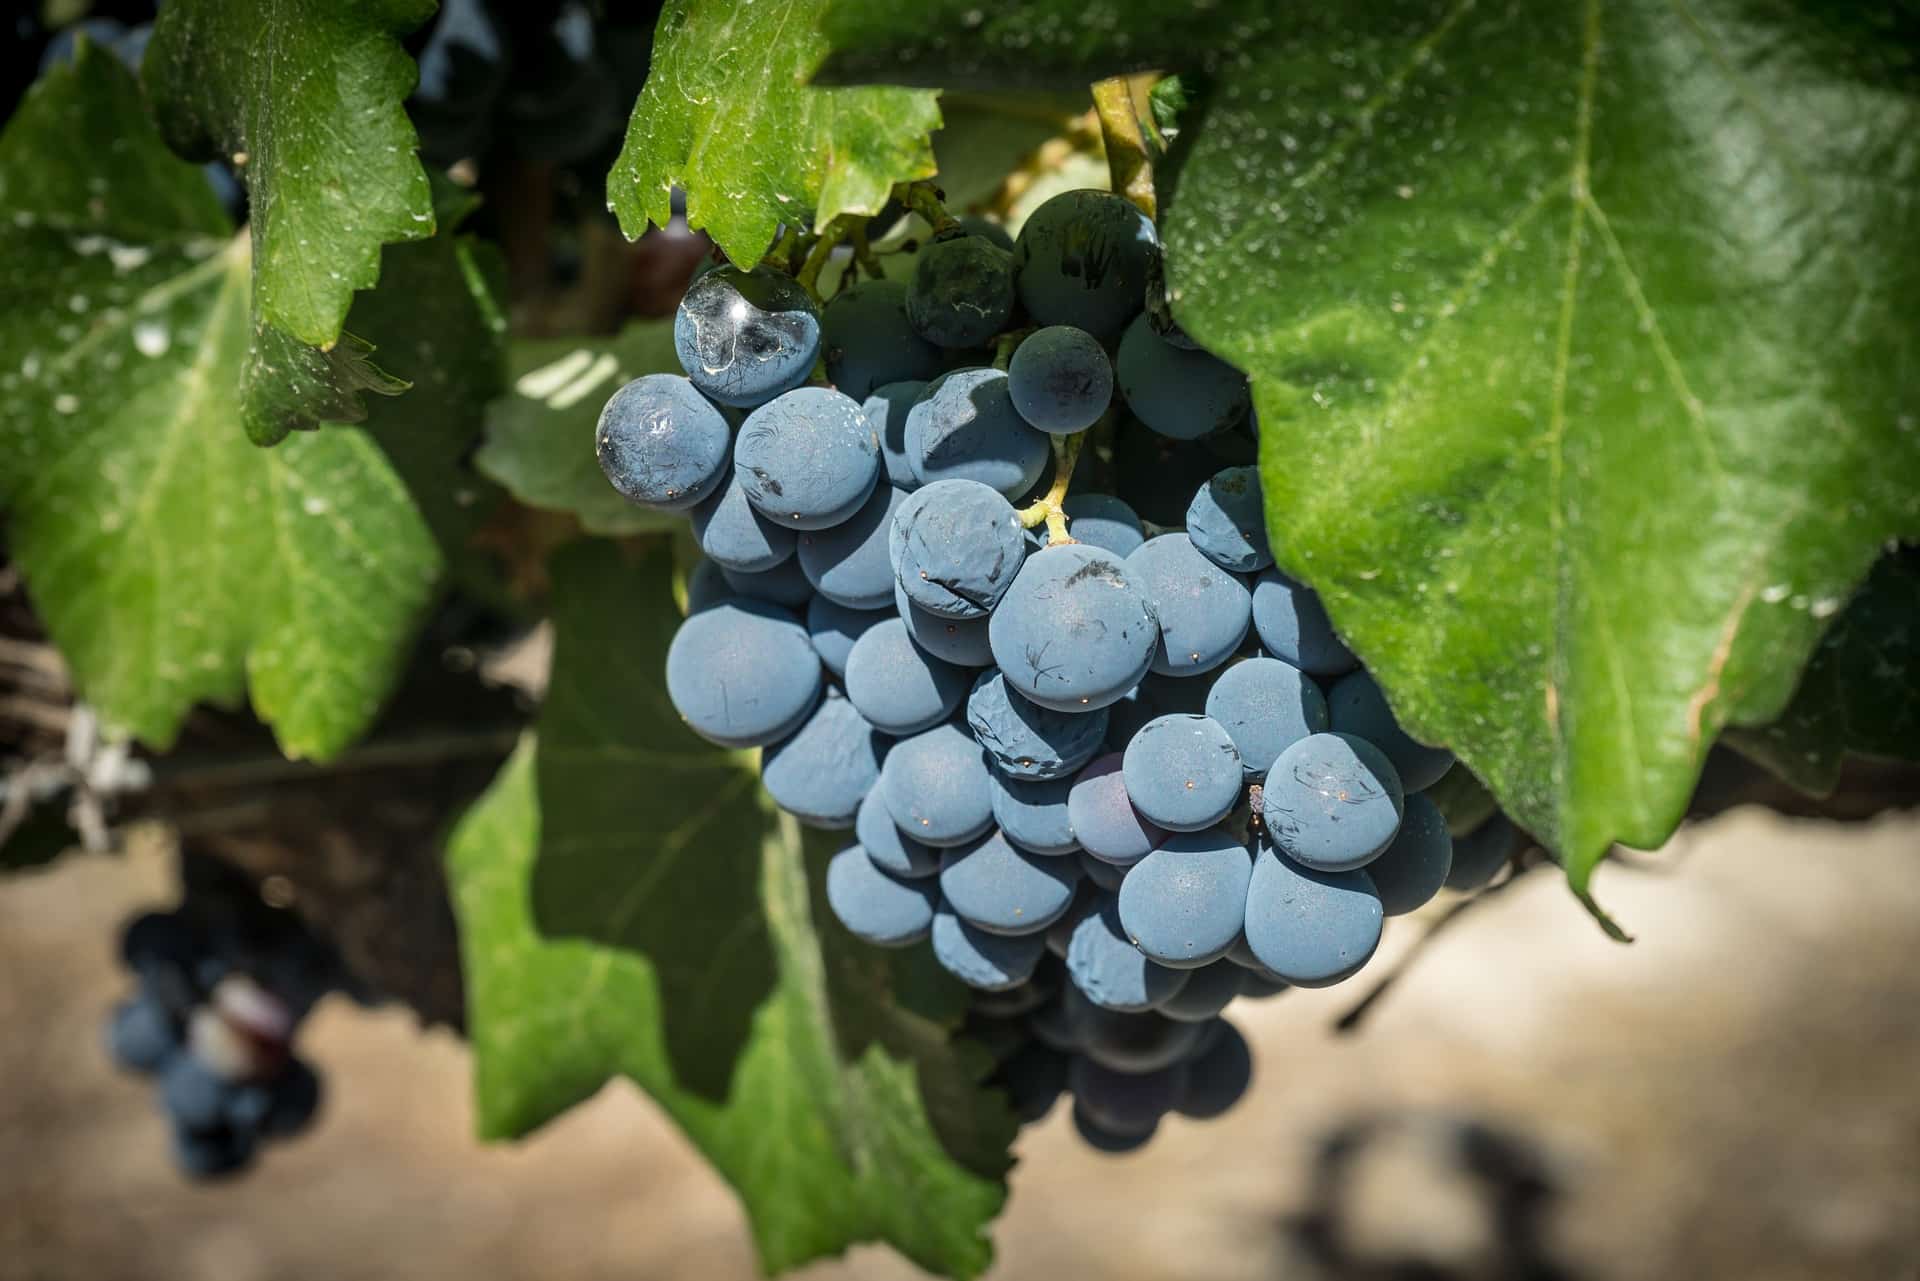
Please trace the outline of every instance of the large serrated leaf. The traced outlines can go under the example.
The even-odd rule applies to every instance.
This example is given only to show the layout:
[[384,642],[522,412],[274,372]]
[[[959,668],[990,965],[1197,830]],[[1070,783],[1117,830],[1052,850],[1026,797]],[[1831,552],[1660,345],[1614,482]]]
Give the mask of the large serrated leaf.
[[1725,724],[1768,720],[1780,709],[1820,632],[1888,538],[1920,529],[1920,422],[1911,403],[1920,361],[1920,207],[1910,178],[1920,161],[1920,79],[1896,19],[1720,1],[1506,5],[1408,0],[1363,6],[1196,5],[1190,22],[1161,6],[1165,37],[1148,48],[1111,7],[1046,2],[991,16],[976,38],[956,5],[837,0],[828,24],[848,66],[878,67],[892,47],[917,79],[944,59],[980,75],[1100,74],[1154,61],[1209,87],[1184,119],[1164,233],[1176,310],[1188,332],[1254,375],[1270,526],[1282,565],[1312,581],[1416,734],[1454,746],[1518,820],[1561,852],[1576,890],[1612,842],[1658,845],[1678,822],[1708,745]]
[[297,438],[281,451],[259,452],[243,439],[238,385],[252,338],[250,242],[220,237],[223,220],[197,168],[170,157],[143,111],[136,85],[113,58],[83,49],[74,67],[56,69],[33,90],[0,138],[0,199],[13,213],[0,230],[0,447],[0,500],[9,510],[9,540],[37,608],[87,696],[113,725],[165,747],[195,701],[237,702],[245,691],[290,755],[325,756],[345,746],[370,719],[387,691],[442,563],[428,529],[381,446],[357,429]]
[[876,213],[893,183],[932,175],[933,157],[927,134],[941,124],[934,93],[876,88],[827,89],[806,86],[827,47],[816,26],[825,0],[668,0],[661,11],[648,78],[631,117],[624,145],[608,180],[608,200],[629,237],[670,220],[672,187],[685,189],[687,222],[708,231],[733,262],[751,265],[765,253],[781,224],[821,225],[841,212]]
[[[824,866],[837,840],[803,840],[793,820],[773,817],[747,760],[693,743],[659,692],[664,645],[674,625],[666,548],[629,562],[607,543],[568,548],[554,564],[558,632],[553,695],[542,716],[538,757],[525,748],[455,834],[448,861],[461,927],[481,1129],[488,1137],[514,1137],[542,1123],[621,1074],[653,1094],[742,1195],[764,1266],[777,1271],[865,1240],[884,1239],[925,1268],[954,1276],[977,1276],[991,1255],[982,1229],[999,1210],[1013,1124],[1001,1101],[977,1085],[988,1066],[978,1049],[949,1039],[958,999],[925,1009],[908,992],[954,996],[951,982],[903,982],[901,960],[857,942],[834,922],[823,900]],[[705,1077],[722,1068],[722,1092],[689,1086],[686,1069]],[[737,1045],[697,1026],[702,1021],[743,1030]],[[675,1049],[675,1021],[690,1024],[692,1044]]]
[[485,441],[475,459],[480,470],[529,506],[572,513],[588,533],[617,536],[675,528],[685,522],[681,515],[650,511],[628,502],[608,482],[597,461],[593,436],[599,413],[612,392],[631,379],[654,372],[681,372],[673,345],[671,320],[636,321],[614,338],[525,339],[509,345],[510,391],[487,408]]

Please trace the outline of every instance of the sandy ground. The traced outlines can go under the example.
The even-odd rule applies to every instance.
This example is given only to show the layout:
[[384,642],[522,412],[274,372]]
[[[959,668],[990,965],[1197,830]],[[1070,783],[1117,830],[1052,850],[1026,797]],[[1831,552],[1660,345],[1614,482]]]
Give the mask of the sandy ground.
[[[1236,1011],[1258,1054],[1256,1088],[1240,1109],[1211,1124],[1170,1121],[1144,1153],[1116,1160],[1087,1151],[1059,1111],[1022,1138],[1010,1207],[996,1229],[1001,1279],[1319,1277],[1285,1226],[1306,1205],[1315,1145],[1338,1124],[1379,1114],[1415,1123],[1361,1164],[1341,1233],[1366,1251],[1450,1262],[1461,1276],[1498,1276],[1501,1245],[1468,1184],[1421,1139],[1433,1117],[1472,1117],[1500,1125],[1539,1152],[1562,1190],[1547,1223],[1552,1257],[1578,1278],[1920,1279],[1920,818],[1845,828],[1740,812],[1689,830],[1646,871],[1603,872],[1602,896],[1641,937],[1630,949],[1607,943],[1545,873],[1481,908],[1440,939],[1354,1038],[1326,1032],[1354,993],[1297,993]],[[69,857],[47,872],[0,885],[0,1281],[224,1281],[488,1278],[724,1281],[758,1275],[732,1195],[640,1094],[618,1084],[524,1144],[484,1150],[469,1139],[466,1049],[449,1034],[421,1032],[406,1013],[329,1002],[308,1025],[305,1046],[332,1090],[321,1125],[236,1183],[201,1189],[180,1182],[167,1165],[162,1124],[143,1082],[114,1075],[97,1045],[101,1014],[126,984],[111,958],[115,926],[131,910],[167,897],[170,873],[158,855],[122,859]],[[863,1248],[802,1275],[876,1280],[919,1275],[883,1248]],[[1389,962],[1421,928],[1401,923],[1376,966]]]

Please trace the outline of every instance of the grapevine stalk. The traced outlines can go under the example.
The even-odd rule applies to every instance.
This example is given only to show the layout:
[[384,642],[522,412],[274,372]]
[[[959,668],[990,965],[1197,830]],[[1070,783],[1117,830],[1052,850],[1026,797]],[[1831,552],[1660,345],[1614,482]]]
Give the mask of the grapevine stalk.
[[1112,188],[1131,202],[1151,220],[1157,216],[1150,153],[1136,108],[1132,82],[1129,77],[1113,77],[1094,83],[1092,92],[1106,149]]

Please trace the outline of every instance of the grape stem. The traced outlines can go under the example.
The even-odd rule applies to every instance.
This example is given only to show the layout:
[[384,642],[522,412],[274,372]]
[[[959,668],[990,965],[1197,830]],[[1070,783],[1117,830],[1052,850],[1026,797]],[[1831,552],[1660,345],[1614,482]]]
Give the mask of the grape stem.
[[1055,474],[1053,484],[1045,495],[1018,513],[1022,528],[1034,528],[1044,523],[1048,531],[1048,546],[1076,541],[1069,534],[1063,506],[1075,467],[1085,442],[1092,429],[1086,431],[1052,438],[1055,463]]
[[860,215],[842,214],[831,219],[809,250],[796,276],[797,281],[817,300],[818,296],[817,281],[834,248],[847,239],[856,224],[863,224],[864,220]]
[[1114,77],[1094,83],[1092,93],[1106,151],[1112,189],[1127,198],[1150,219],[1156,218],[1156,204],[1150,152],[1142,129],[1133,91],[1133,77]]
[[930,182],[918,181],[896,185],[893,195],[913,213],[918,215],[931,226],[933,235],[937,237],[958,225],[958,221],[945,209],[940,191]]
[[865,218],[857,221],[851,232],[850,238],[856,263],[873,279],[881,279],[884,273],[877,257],[871,247],[869,239],[869,227]]
[[1035,332],[1034,326],[1002,333],[995,341],[996,352],[992,368],[1004,372],[1009,368],[1014,352],[1025,339]]

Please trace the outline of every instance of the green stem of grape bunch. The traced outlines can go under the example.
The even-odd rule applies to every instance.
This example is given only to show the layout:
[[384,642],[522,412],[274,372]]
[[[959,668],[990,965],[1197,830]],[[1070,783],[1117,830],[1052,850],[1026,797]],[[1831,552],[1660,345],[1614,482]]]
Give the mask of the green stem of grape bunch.
[[1069,533],[1063,505],[1071,482],[1074,470],[1087,438],[1094,428],[1082,432],[1053,438],[1055,473],[1053,483],[1045,495],[1019,512],[1023,528],[1034,528],[1044,523],[1048,530],[1049,546],[1074,541]]

